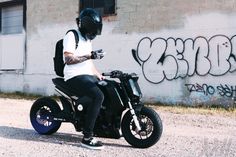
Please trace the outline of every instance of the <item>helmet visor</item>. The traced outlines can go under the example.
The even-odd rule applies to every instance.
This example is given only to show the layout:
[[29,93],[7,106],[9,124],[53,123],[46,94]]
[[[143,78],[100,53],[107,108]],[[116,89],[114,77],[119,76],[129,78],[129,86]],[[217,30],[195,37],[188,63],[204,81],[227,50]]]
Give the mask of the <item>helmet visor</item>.
[[92,18],[85,17],[87,18],[83,18],[83,20],[81,24],[81,29],[82,27],[85,31],[86,29],[86,34],[88,34],[101,35],[102,27],[103,26],[101,22],[96,22],[91,19]]
[[102,24],[98,23],[100,24],[93,24],[89,26],[91,27],[86,27],[85,29],[87,34],[94,35],[101,35],[102,28]]
[[97,25],[97,27],[96,34],[99,35],[101,35],[102,30],[102,26],[104,26],[100,23],[95,25]]

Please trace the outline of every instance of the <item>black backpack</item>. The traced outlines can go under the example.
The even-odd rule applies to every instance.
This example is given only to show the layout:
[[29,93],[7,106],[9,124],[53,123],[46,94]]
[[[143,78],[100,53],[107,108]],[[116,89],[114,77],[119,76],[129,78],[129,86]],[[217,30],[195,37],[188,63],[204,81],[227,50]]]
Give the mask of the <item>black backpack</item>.
[[[55,73],[59,76],[64,77],[64,73],[63,72],[65,65],[64,61],[63,60],[63,39],[59,39],[61,40],[57,41],[55,49],[55,57],[53,58],[54,62],[54,69]],[[79,47],[78,46],[79,38],[78,34],[76,30],[69,30],[66,34],[71,31],[74,33],[75,40],[76,42],[76,46],[75,48]]]

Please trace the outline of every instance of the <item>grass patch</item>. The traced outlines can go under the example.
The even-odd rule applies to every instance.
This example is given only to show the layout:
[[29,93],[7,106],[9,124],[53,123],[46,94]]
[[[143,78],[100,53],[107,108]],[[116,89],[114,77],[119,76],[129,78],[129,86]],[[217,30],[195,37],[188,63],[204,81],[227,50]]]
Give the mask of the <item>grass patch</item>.
[[21,99],[32,100],[39,99],[37,98],[42,97],[42,95],[30,94],[28,94],[20,92],[16,92],[8,93],[0,92],[0,98],[4,98],[15,99]]
[[[168,112],[176,114],[193,114],[212,115],[218,115],[231,116],[236,117],[236,107],[226,108],[220,107],[216,105],[208,106],[200,105],[202,106],[195,106],[179,105],[175,105],[160,103],[146,103],[145,105],[149,106],[160,111]],[[35,100],[41,97],[42,97],[42,95],[32,94],[28,94],[20,92],[6,93],[0,92],[0,98],[18,99]],[[58,100],[58,97],[54,95],[55,96],[50,96],[52,97],[57,100]]]
[[210,115],[221,115],[225,116],[236,117],[236,108],[225,108],[217,106],[218,107],[212,106],[213,107],[205,106],[197,106],[197,107],[182,105],[166,105],[157,103],[155,104],[147,104],[147,105],[152,107],[160,111],[168,112],[176,114],[193,114]]

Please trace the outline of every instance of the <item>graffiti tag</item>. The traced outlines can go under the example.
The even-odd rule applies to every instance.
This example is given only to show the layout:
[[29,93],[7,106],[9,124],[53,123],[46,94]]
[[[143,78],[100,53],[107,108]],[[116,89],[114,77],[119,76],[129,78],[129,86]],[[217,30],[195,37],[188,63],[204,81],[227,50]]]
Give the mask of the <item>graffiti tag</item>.
[[[190,77],[194,75],[204,76],[208,75],[217,76],[222,76],[230,72],[231,73],[236,70],[236,35],[230,38],[224,35],[216,35],[207,40],[205,37],[200,36],[194,39],[189,38],[184,40],[180,38],[175,39],[171,37],[167,39],[161,38],[157,38],[153,40],[148,37],[145,37],[140,40],[137,47],[137,51],[133,54],[134,58],[142,68],[142,72],[146,80],[152,83],[157,84],[161,83],[165,79],[170,81],[176,79],[181,78]],[[209,88],[210,92],[213,92],[211,88]]]
[[233,97],[236,93],[236,86],[228,85],[225,84],[225,85],[220,84],[220,85],[214,87],[214,86],[206,84],[201,84],[195,83],[197,84],[185,84],[185,87],[186,85],[188,91],[191,93],[195,92],[197,93],[201,93],[206,96],[215,94],[219,94],[221,96],[229,97]]

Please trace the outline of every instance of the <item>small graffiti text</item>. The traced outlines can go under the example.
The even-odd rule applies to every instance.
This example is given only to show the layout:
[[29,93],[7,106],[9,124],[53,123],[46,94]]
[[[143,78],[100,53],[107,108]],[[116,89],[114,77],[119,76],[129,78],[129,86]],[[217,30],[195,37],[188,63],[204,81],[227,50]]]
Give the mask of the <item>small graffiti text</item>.
[[236,84],[235,86],[231,85],[223,84],[225,85],[221,84],[216,86],[205,84],[201,84],[198,83],[194,84],[185,84],[185,87],[186,85],[188,91],[191,93],[195,92],[204,94],[205,96],[217,94],[224,97],[234,97],[236,93]]

